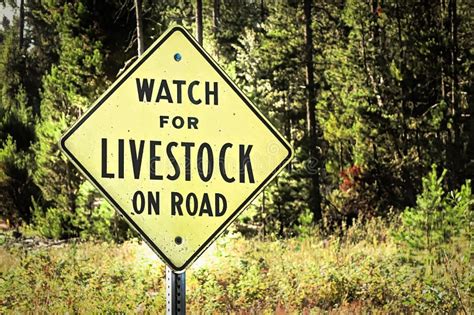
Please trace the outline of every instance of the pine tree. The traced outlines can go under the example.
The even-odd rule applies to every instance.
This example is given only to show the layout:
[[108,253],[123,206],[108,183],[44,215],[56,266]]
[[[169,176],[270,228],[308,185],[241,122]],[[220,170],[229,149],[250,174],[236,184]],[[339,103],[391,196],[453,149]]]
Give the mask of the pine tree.
[[22,222],[29,222],[32,216],[31,212],[32,198],[38,195],[38,190],[31,177],[31,165],[33,161],[31,146],[36,139],[34,128],[35,120],[25,87],[25,80],[27,76],[25,66],[25,60],[20,43],[21,39],[18,26],[19,21],[14,18],[12,26],[5,22],[2,34],[2,40],[0,48],[0,215],[16,225]]
[[51,4],[43,8],[48,12],[54,12],[51,16],[60,35],[59,44],[59,62],[52,66],[49,72],[43,79],[43,89],[41,107],[41,120],[36,129],[39,142],[35,145],[36,165],[34,176],[35,182],[41,189],[45,212],[52,211],[62,218],[63,235],[53,235],[62,237],[76,235],[77,231],[73,228],[72,217],[78,209],[77,198],[79,188],[84,180],[77,172],[73,166],[59,150],[58,142],[61,135],[90,105],[104,87],[104,78],[102,74],[103,58],[101,51],[101,43],[94,31],[93,25],[88,24],[91,13],[87,7],[80,2],[74,4],[68,3],[60,5]]

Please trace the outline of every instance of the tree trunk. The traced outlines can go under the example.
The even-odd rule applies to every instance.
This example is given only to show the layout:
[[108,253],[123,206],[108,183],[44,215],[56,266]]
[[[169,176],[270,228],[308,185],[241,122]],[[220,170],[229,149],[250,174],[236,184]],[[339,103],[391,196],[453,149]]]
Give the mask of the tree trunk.
[[[443,53],[440,53],[440,72],[441,70],[440,77],[441,96],[444,101],[446,98],[446,91],[445,84],[446,80],[444,56]],[[442,0],[440,2],[440,16],[438,24],[438,37],[437,39],[439,43],[442,43],[443,29],[444,20],[445,16],[445,2],[446,1]]]
[[21,54],[23,53],[24,43],[24,23],[25,25],[24,19],[25,21],[24,14],[24,0],[20,0],[19,15],[19,49]]
[[456,185],[459,179],[463,177],[459,172],[463,172],[464,164],[463,157],[463,150],[461,142],[462,124],[460,121],[461,114],[459,108],[459,77],[458,73],[459,69],[457,60],[458,58],[458,27],[457,4],[457,0],[450,0],[449,5],[450,26],[451,40],[451,63],[452,79],[451,96],[453,127],[454,134],[453,135],[453,147],[454,145],[453,155],[454,159],[452,160],[454,173],[453,171],[451,176],[455,176],[454,180]]
[[262,198],[261,209],[263,225],[263,238],[265,241],[266,237],[267,217],[266,209],[266,205],[265,200],[266,202],[265,195],[265,187],[262,191]]
[[313,41],[312,25],[311,0],[304,0],[305,35],[305,54],[306,76],[306,86],[307,100],[306,104],[307,120],[308,152],[307,170],[311,179],[311,183],[309,203],[309,207],[313,214],[313,219],[315,223],[322,219],[321,200],[319,170],[319,165],[316,148],[318,142],[316,128],[316,115],[315,111],[316,99],[314,75],[313,52],[313,48],[312,39]]
[[202,14],[202,0],[197,0],[196,3],[196,38],[199,44],[202,45],[203,43],[203,33]]
[[144,50],[144,38],[143,34],[142,13],[142,0],[134,0],[135,11],[136,17],[136,22],[137,42],[137,52],[139,57],[143,54]]
[[220,19],[220,0],[214,0],[213,3],[213,26],[214,34],[217,35]]

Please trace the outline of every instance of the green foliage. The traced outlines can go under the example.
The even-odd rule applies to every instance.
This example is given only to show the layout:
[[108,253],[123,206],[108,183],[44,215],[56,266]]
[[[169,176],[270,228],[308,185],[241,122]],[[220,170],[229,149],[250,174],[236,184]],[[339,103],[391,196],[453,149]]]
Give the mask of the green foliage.
[[33,220],[32,224],[29,228],[35,233],[43,237],[54,239],[62,239],[72,237],[76,237],[82,240],[93,240],[122,241],[134,235],[125,222],[117,215],[115,210],[102,198],[94,187],[88,182],[84,182],[79,188],[76,201],[77,207],[75,212],[69,212],[61,209],[50,207],[45,210],[34,202]]
[[36,205],[35,205],[33,213],[33,223],[37,232],[42,236],[53,239],[58,239],[66,237],[70,237],[69,232],[68,226],[68,222],[70,218],[64,212],[59,209],[55,208],[48,208],[44,211]]
[[88,182],[84,182],[80,187],[78,192],[77,201],[78,210],[72,219],[73,224],[80,232],[81,238],[86,239],[86,237],[98,237],[110,240],[112,239],[111,228],[115,211],[108,203],[95,192],[95,188]]
[[[234,45],[236,55],[232,70],[235,81],[249,97],[283,133],[296,149],[296,156],[292,163],[262,194],[258,200],[258,208],[255,212],[243,215],[251,221],[247,223],[258,226],[260,235],[265,236],[287,237],[299,233],[300,218],[307,214],[309,190],[309,176],[314,170],[313,165],[307,166],[307,152],[301,148],[305,141],[304,137],[306,125],[302,118],[305,117],[305,96],[301,86],[306,85],[302,60],[304,43],[302,26],[304,22],[298,13],[300,8],[293,3],[280,2],[267,7],[267,9],[255,8],[254,12],[264,14],[253,21],[258,24],[248,24]],[[267,154],[272,154],[273,150],[269,146]]]
[[467,235],[473,218],[474,197],[471,190],[471,185],[469,180],[463,185],[459,191],[446,192],[443,183],[447,172],[445,169],[438,177],[436,165],[433,165],[432,170],[423,180],[423,190],[417,197],[416,207],[408,208],[401,214],[401,224],[399,229],[395,235],[401,247],[407,249],[408,253],[416,259],[427,260],[430,266],[435,262],[439,263],[444,260],[449,248],[452,247],[453,241],[462,234]]
[[41,107],[42,119],[36,127],[38,141],[34,147],[36,166],[34,177],[35,182],[41,189],[42,197],[37,203],[34,222],[42,235],[55,238],[79,237],[85,238],[96,232],[97,237],[107,239],[111,237],[110,225],[112,224],[113,211],[106,206],[93,207],[89,200],[97,195],[93,188],[83,189],[83,180],[71,164],[61,153],[58,146],[59,138],[66,128],[82,114],[104,87],[105,81],[102,73],[103,61],[102,44],[92,26],[85,23],[92,13],[82,2],[72,4],[43,4],[54,13],[48,18],[59,34],[59,60],[43,78],[43,89]]
[[[324,130],[324,138],[327,142],[326,161],[327,178],[333,188],[333,194],[340,197],[337,187],[341,181],[340,172],[356,164],[362,168],[366,185],[359,196],[351,195],[346,202],[339,202],[337,212],[350,213],[356,208],[362,213],[384,213],[387,208],[403,209],[416,203],[415,197],[421,188],[421,178],[434,162],[450,170],[449,175],[450,190],[458,187],[467,178],[471,177],[469,153],[459,144],[473,135],[467,126],[473,122],[456,120],[470,109],[461,96],[463,88],[468,95],[469,85],[460,84],[456,93],[456,79],[469,77],[461,64],[471,64],[472,59],[464,50],[466,37],[460,39],[472,22],[472,18],[461,9],[467,5],[467,1],[452,1],[448,4],[438,3],[429,6],[416,1],[374,1],[370,2],[348,1],[342,6],[334,8],[330,21],[322,24],[338,31],[329,33],[332,37],[314,44],[322,49],[321,55],[323,87],[317,107],[321,115],[319,121]],[[455,40],[452,33],[452,23],[457,23],[459,40]],[[453,65],[452,54],[458,54],[459,66]],[[458,4],[455,17],[452,6]]]
[[31,179],[28,173],[28,164],[31,160],[29,155],[17,150],[16,146],[11,137],[3,142],[3,146],[0,150],[0,203],[1,209],[0,214],[5,218],[13,222],[17,222],[22,219],[28,222],[31,217],[30,209],[31,197],[38,193],[34,190],[35,186],[31,184]]
[[[473,175],[473,137],[472,61],[473,22],[470,2],[465,0],[442,1],[431,4],[412,0],[362,1],[313,1],[312,20],[316,103],[308,106],[315,111],[317,123],[317,148],[309,144],[305,63],[305,23],[302,3],[297,1],[220,1],[203,2],[204,46],[230,74],[236,83],[291,143],[295,149],[295,160],[256,200],[249,211],[242,216],[238,230],[247,236],[284,237],[309,235],[321,228],[310,224],[311,176],[318,172],[323,197],[324,227],[336,231],[357,221],[417,207],[416,195],[423,189],[422,177],[434,163],[449,170],[446,176],[447,191],[453,191]],[[86,239],[93,235],[105,239],[123,239],[129,235],[118,217],[59,151],[58,140],[66,128],[82,114],[136,55],[134,1],[56,1],[24,1],[24,20],[18,14],[11,21],[3,20],[0,36],[0,215],[14,225],[25,223],[50,237],[78,237]],[[196,27],[195,3],[181,0],[146,1],[142,1],[144,42],[147,47],[171,25],[179,24],[191,30]]]
[[31,171],[34,159],[31,150],[31,146],[36,139],[34,128],[35,119],[32,109],[29,105],[29,91],[25,88],[27,84],[25,77],[25,64],[17,43],[19,37],[15,26],[7,26],[1,31],[2,35],[0,50],[0,216],[15,224],[22,222],[29,222],[31,218],[31,203],[33,198],[39,195],[38,187],[33,183]]

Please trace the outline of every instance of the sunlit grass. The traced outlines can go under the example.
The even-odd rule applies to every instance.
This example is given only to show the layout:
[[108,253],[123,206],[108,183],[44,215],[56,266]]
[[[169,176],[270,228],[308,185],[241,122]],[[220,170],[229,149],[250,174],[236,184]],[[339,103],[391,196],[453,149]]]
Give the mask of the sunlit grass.
[[[453,244],[447,265],[437,265],[432,274],[428,274],[425,267],[408,261],[404,258],[390,236],[389,229],[378,222],[348,229],[342,237],[323,237],[315,235],[297,239],[267,241],[247,240],[229,235],[217,241],[187,272],[187,305],[190,313],[273,313],[277,312],[298,314],[304,312],[318,314],[324,311],[335,313],[388,312],[462,312],[461,304],[466,308],[469,303],[469,273],[472,269],[463,255],[469,248],[469,241],[461,239]],[[164,266],[146,245],[135,240],[119,244],[92,242],[69,244],[56,248],[27,249],[22,247],[0,247],[0,313],[22,313],[26,312],[53,313],[75,312],[79,313],[130,312],[163,313],[165,309]]]

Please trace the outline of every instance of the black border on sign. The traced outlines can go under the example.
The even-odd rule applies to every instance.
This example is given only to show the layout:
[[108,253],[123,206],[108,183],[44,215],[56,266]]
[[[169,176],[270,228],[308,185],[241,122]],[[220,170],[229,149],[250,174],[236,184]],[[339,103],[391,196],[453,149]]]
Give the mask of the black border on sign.
[[[146,51],[143,57],[135,62],[135,64],[118,79],[105,94],[100,97],[96,104],[79,119],[64,135],[60,140],[60,147],[66,154],[96,187],[113,205],[128,222],[167,265],[177,272],[182,272],[196,259],[202,254],[205,250],[245,208],[269,182],[291,159],[293,155],[293,150],[285,140],[246,97],[217,64],[203,49],[188,32],[182,26],[176,26],[172,28]],[[279,164],[229,217],[194,253],[182,266],[175,266],[147,235],[141,229],[119,205],[112,197],[99,183],[66,147],[66,141],[122,84],[126,80],[140,67],[142,63],[146,60],[176,31],[180,31],[193,45],[213,68],[232,89],[281,143],[288,150],[288,154]]]

